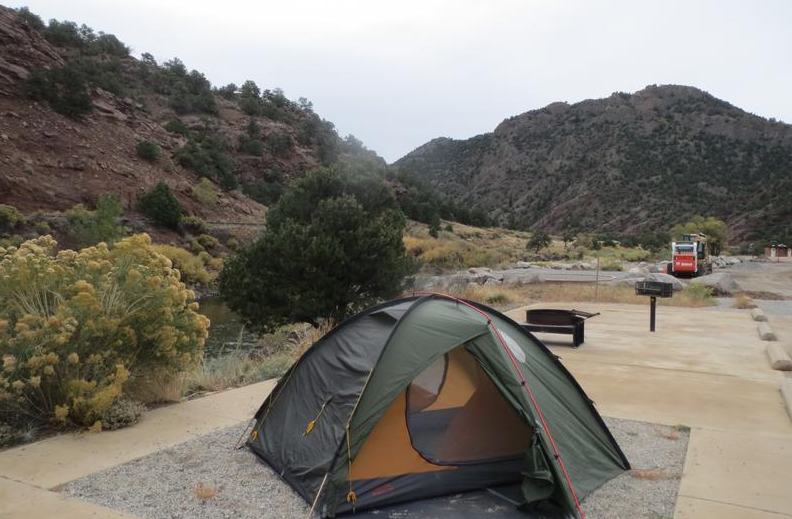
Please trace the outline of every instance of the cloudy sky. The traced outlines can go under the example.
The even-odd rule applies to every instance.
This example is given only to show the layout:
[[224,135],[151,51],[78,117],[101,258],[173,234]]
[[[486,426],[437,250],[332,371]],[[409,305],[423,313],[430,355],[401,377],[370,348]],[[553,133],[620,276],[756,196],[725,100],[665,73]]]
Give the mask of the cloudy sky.
[[557,101],[576,101],[607,96],[614,91],[632,92],[650,84],[676,83],[697,86],[750,112],[792,123],[792,29],[792,2],[787,0],[745,1],[717,0],[612,1],[567,0],[283,0],[276,2],[264,0],[29,0],[24,4],[43,18],[70,19],[116,35],[136,53],[151,52],[160,61],[178,56],[190,67],[202,71],[216,85],[253,79],[263,88],[281,87],[290,98],[308,97],[319,114],[335,123],[341,135],[352,133],[391,162],[435,136],[465,138],[491,130],[504,118]]

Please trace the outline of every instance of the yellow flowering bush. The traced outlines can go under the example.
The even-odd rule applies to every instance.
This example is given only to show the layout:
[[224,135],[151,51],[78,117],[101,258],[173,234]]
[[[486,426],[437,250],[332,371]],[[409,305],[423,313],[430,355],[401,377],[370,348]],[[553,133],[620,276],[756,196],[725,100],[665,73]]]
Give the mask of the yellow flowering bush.
[[103,243],[77,251],[67,250],[56,252],[57,243],[49,235],[28,241],[17,247],[0,248],[0,421],[11,423],[45,422],[84,425],[94,425],[123,393],[124,385],[131,375],[157,370],[178,371],[192,369],[200,363],[209,324],[208,319],[198,313],[194,293],[186,288],[172,262],[154,249],[148,235],[141,234],[126,238],[109,247]]

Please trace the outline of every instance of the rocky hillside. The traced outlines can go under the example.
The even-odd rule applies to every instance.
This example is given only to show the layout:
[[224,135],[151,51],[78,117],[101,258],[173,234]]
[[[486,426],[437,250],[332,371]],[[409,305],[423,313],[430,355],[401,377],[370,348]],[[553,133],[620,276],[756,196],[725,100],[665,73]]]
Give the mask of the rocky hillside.
[[[127,217],[136,218],[137,196],[159,181],[166,181],[188,213],[212,222],[262,223],[265,206],[277,198],[285,181],[313,167],[335,163],[350,156],[383,162],[354,138],[340,139],[332,125],[315,114],[308,100],[289,101],[280,90],[262,90],[251,82],[214,89],[199,71],[190,71],[177,59],[158,63],[151,54],[136,60],[116,37],[68,22],[50,22],[48,26],[26,9],[19,12],[0,6],[0,204],[10,204],[23,211],[59,212],[80,203],[92,207],[100,193],[118,193]],[[199,202],[193,190],[203,176],[212,180],[219,196],[216,205]],[[138,147],[143,140],[154,144],[158,156],[142,159]]]
[[665,85],[651,86],[633,94],[616,93],[605,99],[589,100],[570,105],[560,102],[504,120],[493,132],[464,140],[438,138],[423,145],[394,163],[399,169],[422,178],[460,202],[476,206],[491,213],[501,224],[544,229],[548,231],[576,230],[599,231],[621,237],[664,230],[694,214],[714,215],[729,223],[733,241],[777,238],[789,233],[792,220],[792,126],[752,115],[693,87]]

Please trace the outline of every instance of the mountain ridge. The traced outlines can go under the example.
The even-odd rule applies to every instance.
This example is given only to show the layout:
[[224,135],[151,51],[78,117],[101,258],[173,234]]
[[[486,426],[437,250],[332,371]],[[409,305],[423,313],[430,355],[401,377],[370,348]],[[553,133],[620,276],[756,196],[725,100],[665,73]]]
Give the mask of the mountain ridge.
[[774,233],[783,233],[792,209],[779,193],[789,188],[792,175],[792,126],[750,114],[695,87],[679,85],[651,85],[633,94],[617,92],[606,98],[585,100],[574,104],[558,102],[505,119],[491,132],[460,140],[439,137],[428,142],[394,162],[393,166],[429,182],[459,203],[467,203],[489,212],[503,225],[534,227],[556,232],[574,229],[622,235],[634,235],[667,228],[696,213],[712,214],[726,220],[736,241],[759,239]]

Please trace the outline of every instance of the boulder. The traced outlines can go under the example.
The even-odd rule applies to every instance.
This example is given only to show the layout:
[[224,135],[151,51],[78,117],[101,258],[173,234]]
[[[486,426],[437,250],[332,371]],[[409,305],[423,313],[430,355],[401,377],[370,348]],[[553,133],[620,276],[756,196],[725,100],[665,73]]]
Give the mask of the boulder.
[[499,285],[503,283],[503,277],[498,278],[494,277],[490,277],[484,281],[483,286],[486,286]]
[[784,349],[778,343],[772,342],[767,344],[766,352],[772,369],[780,371],[792,371],[792,360]]
[[633,267],[628,270],[629,273],[634,274],[638,274],[643,277],[645,277],[649,274],[652,273],[648,267],[644,266],[640,266],[636,267]]
[[487,267],[471,267],[466,271],[470,274],[477,275],[485,273],[489,273],[492,272],[492,269]]
[[757,327],[759,335],[762,340],[769,341],[776,341],[777,339],[774,331],[770,326],[768,322],[764,321],[765,322],[759,322],[758,327]]
[[739,285],[735,282],[730,274],[726,273],[715,273],[691,279],[691,283],[694,284],[703,285],[711,288],[716,295],[720,295],[731,294],[732,292],[740,290]]
[[522,269],[526,269],[531,268],[531,263],[523,261],[519,261],[515,264],[515,268]]
[[668,283],[672,284],[673,291],[678,291],[684,289],[684,284],[680,280],[673,276],[667,274],[661,273],[651,273],[646,276],[646,281],[652,281]]
[[520,272],[520,271],[505,272],[501,284],[522,284],[541,283],[543,280],[540,272],[533,270]]
[[609,286],[629,286],[634,287],[637,282],[644,281],[645,277],[624,277],[617,279],[606,282],[605,284]]

